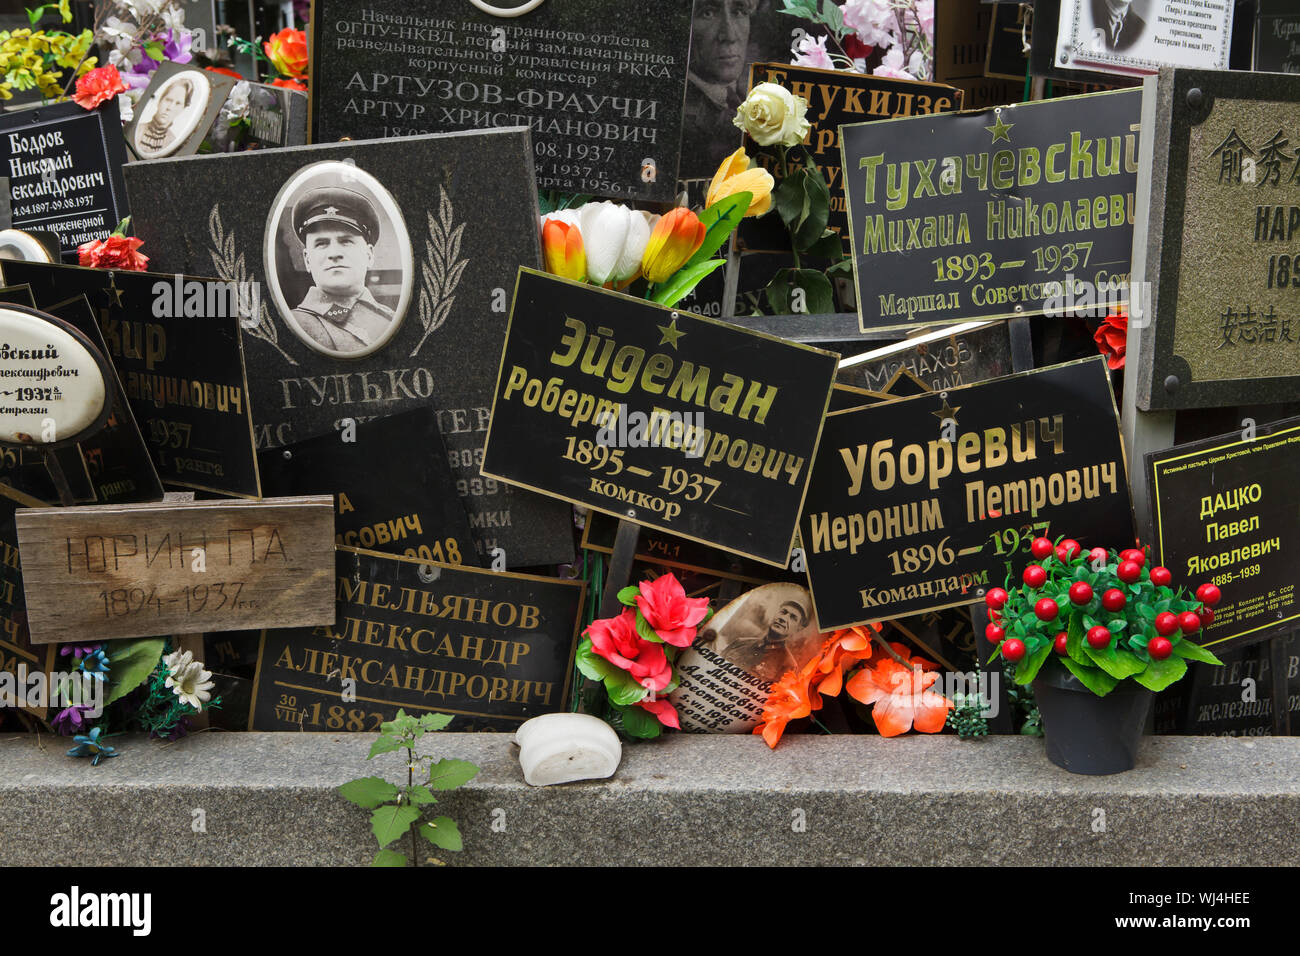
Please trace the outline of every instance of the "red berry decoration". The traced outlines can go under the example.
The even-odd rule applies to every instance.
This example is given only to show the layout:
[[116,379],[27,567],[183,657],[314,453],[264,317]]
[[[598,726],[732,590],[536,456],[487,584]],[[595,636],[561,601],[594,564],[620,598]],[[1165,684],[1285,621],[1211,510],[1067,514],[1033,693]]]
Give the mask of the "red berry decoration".
[[1081,582],[1083,581],[1072,584],[1069,590],[1069,597],[1072,603],[1079,605],[1086,605],[1093,599],[1093,588],[1086,582]]
[[1127,549],[1120,553],[1121,560],[1136,562],[1141,567],[1145,565],[1146,556],[1144,552],[1138,549]]
[[1044,568],[1038,565],[1029,565],[1023,573],[1022,577],[1025,585],[1033,589],[1037,589],[1042,587],[1046,583],[1048,575]]
[[1120,563],[1117,569],[1116,573],[1122,582],[1130,584],[1135,583],[1140,579],[1142,567],[1136,561],[1126,560]]
[[986,637],[991,643],[996,644],[1000,643],[1005,637],[1005,630],[997,624],[990,623],[986,628]]
[[1148,643],[1147,648],[1150,657],[1155,660],[1164,660],[1171,656],[1173,652],[1173,645],[1167,638],[1159,636],[1151,639]]
[[1101,649],[1106,647],[1110,644],[1112,635],[1108,628],[1102,625],[1098,625],[1088,630],[1086,638],[1090,646],[1096,649]]
[[1042,598],[1035,604],[1035,613],[1038,618],[1043,621],[1050,621],[1056,619],[1059,609],[1056,601],[1050,598]]
[[1080,544],[1076,540],[1067,538],[1061,541],[1056,547],[1056,554],[1059,560],[1066,563],[1070,562],[1083,552]]
[[987,594],[985,600],[987,607],[993,610],[1000,610],[1006,604],[1009,599],[1009,594],[1004,588],[993,588]]
[[1221,601],[1221,592],[1218,587],[1210,583],[1200,585],[1196,592],[1196,598],[1208,607],[1214,607]]
[[1051,540],[1044,537],[1039,537],[1032,541],[1030,550],[1032,555],[1038,560],[1042,560],[1048,557],[1052,554],[1054,549]]
[[1172,573],[1166,568],[1158,566],[1151,569],[1149,573],[1150,579],[1153,585],[1160,586],[1169,586],[1172,580]]
[[1012,638],[1004,643],[1001,648],[1002,657],[1013,663],[1017,662],[1024,658],[1026,651],[1024,643],[1018,639]]
[[1183,612],[1179,617],[1179,624],[1182,631],[1186,634],[1192,634],[1199,630],[1201,625],[1201,620],[1198,614],[1191,611]]
[[1061,655],[1067,655],[1068,636],[1066,632],[1062,631],[1055,636],[1054,643],[1054,648],[1055,652]]
[[1168,636],[1173,634],[1179,629],[1180,625],[1178,616],[1170,612],[1164,612],[1157,615],[1154,622],[1157,633],[1162,636]]
[[997,610],[990,609],[988,613],[991,622],[999,622],[1001,619],[1001,612]]
[[1105,548],[1099,547],[1094,547],[1089,553],[1089,558],[1091,562],[1099,562],[1105,565],[1109,560],[1109,553]]
[[1202,607],[1197,613],[1202,625],[1207,626],[1213,622],[1215,614],[1211,608],[1207,607]]
[[1102,597],[1102,605],[1107,611],[1116,612],[1121,610],[1125,607],[1127,602],[1124,593],[1118,589],[1113,588],[1106,591]]

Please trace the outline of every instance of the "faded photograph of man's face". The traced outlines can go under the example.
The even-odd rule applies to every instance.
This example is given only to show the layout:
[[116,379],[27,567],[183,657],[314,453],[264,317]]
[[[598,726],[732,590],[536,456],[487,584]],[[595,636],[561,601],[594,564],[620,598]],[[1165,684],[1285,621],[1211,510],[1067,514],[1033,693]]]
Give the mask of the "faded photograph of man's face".
[[315,287],[327,293],[342,297],[359,295],[365,287],[367,274],[374,264],[374,250],[357,231],[340,226],[323,224],[310,228],[304,235],[304,261]]
[[691,69],[707,81],[720,84],[733,82],[739,78],[748,61],[747,56],[754,5],[752,0],[696,0],[692,29]]
[[798,605],[791,601],[787,601],[778,608],[769,625],[769,631],[778,637],[787,638],[801,630],[806,625],[806,616]]

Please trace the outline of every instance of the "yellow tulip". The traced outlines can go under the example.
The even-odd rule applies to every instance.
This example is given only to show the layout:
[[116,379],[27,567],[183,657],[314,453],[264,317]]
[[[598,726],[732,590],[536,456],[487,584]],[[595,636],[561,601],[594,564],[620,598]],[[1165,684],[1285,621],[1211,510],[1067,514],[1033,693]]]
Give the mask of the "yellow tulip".
[[544,259],[547,271],[555,275],[580,282],[586,279],[586,258],[582,237],[577,225],[559,218],[548,218],[543,222],[542,239]]
[[773,177],[764,169],[753,166],[743,147],[723,161],[711,183],[706,196],[706,207],[736,193],[749,192],[753,196],[745,217],[758,217],[769,211],[772,204],[771,194],[774,187]]
[[683,207],[677,207],[661,217],[653,229],[641,260],[642,273],[651,284],[661,283],[678,271],[702,245],[707,231],[695,213]]

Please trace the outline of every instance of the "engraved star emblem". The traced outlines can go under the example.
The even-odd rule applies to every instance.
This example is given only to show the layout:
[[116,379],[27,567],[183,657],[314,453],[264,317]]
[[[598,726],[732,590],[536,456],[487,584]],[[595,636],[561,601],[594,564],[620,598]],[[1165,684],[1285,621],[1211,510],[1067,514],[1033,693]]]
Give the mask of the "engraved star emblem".
[[667,326],[657,326],[662,334],[659,345],[669,344],[676,350],[679,340],[686,333],[676,328],[676,317],[674,317]]
[[1016,124],[1008,124],[1003,121],[1001,114],[996,114],[996,120],[995,125],[984,128],[993,134],[992,142],[995,143],[1002,139],[1010,144],[1009,130]]
[[956,422],[956,413],[960,410],[961,406],[951,407],[945,394],[943,397],[943,405],[941,409],[931,413],[940,418],[941,422],[950,419]]
[[123,292],[115,285],[115,279],[110,272],[110,283],[108,287],[103,290],[109,305],[112,305],[120,308],[122,305],[121,297]]
[[338,212],[338,208],[335,206],[329,206],[324,209],[324,213],[329,216],[335,216]]

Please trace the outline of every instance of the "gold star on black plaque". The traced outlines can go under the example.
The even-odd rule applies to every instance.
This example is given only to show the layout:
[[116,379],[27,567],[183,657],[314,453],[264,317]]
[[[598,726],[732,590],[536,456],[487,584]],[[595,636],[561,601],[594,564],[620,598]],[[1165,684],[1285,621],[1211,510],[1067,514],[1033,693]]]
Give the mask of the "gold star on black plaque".
[[676,328],[676,317],[675,315],[667,326],[657,326],[662,335],[659,345],[669,344],[676,350],[679,340],[686,333]]
[[1002,139],[1010,144],[1009,130],[1016,124],[1010,124],[1004,123],[1000,113],[996,117],[995,125],[984,128],[993,133],[992,143],[995,143]]
[[110,273],[110,280],[109,287],[103,290],[109,305],[122,306],[121,296],[122,292],[115,284],[115,279],[112,273]]
[[960,410],[961,406],[951,407],[945,394],[943,397],[943,407],[937,411],[931,413],[940,418],[942,422],[951,419],[956,422],[956,413]]

